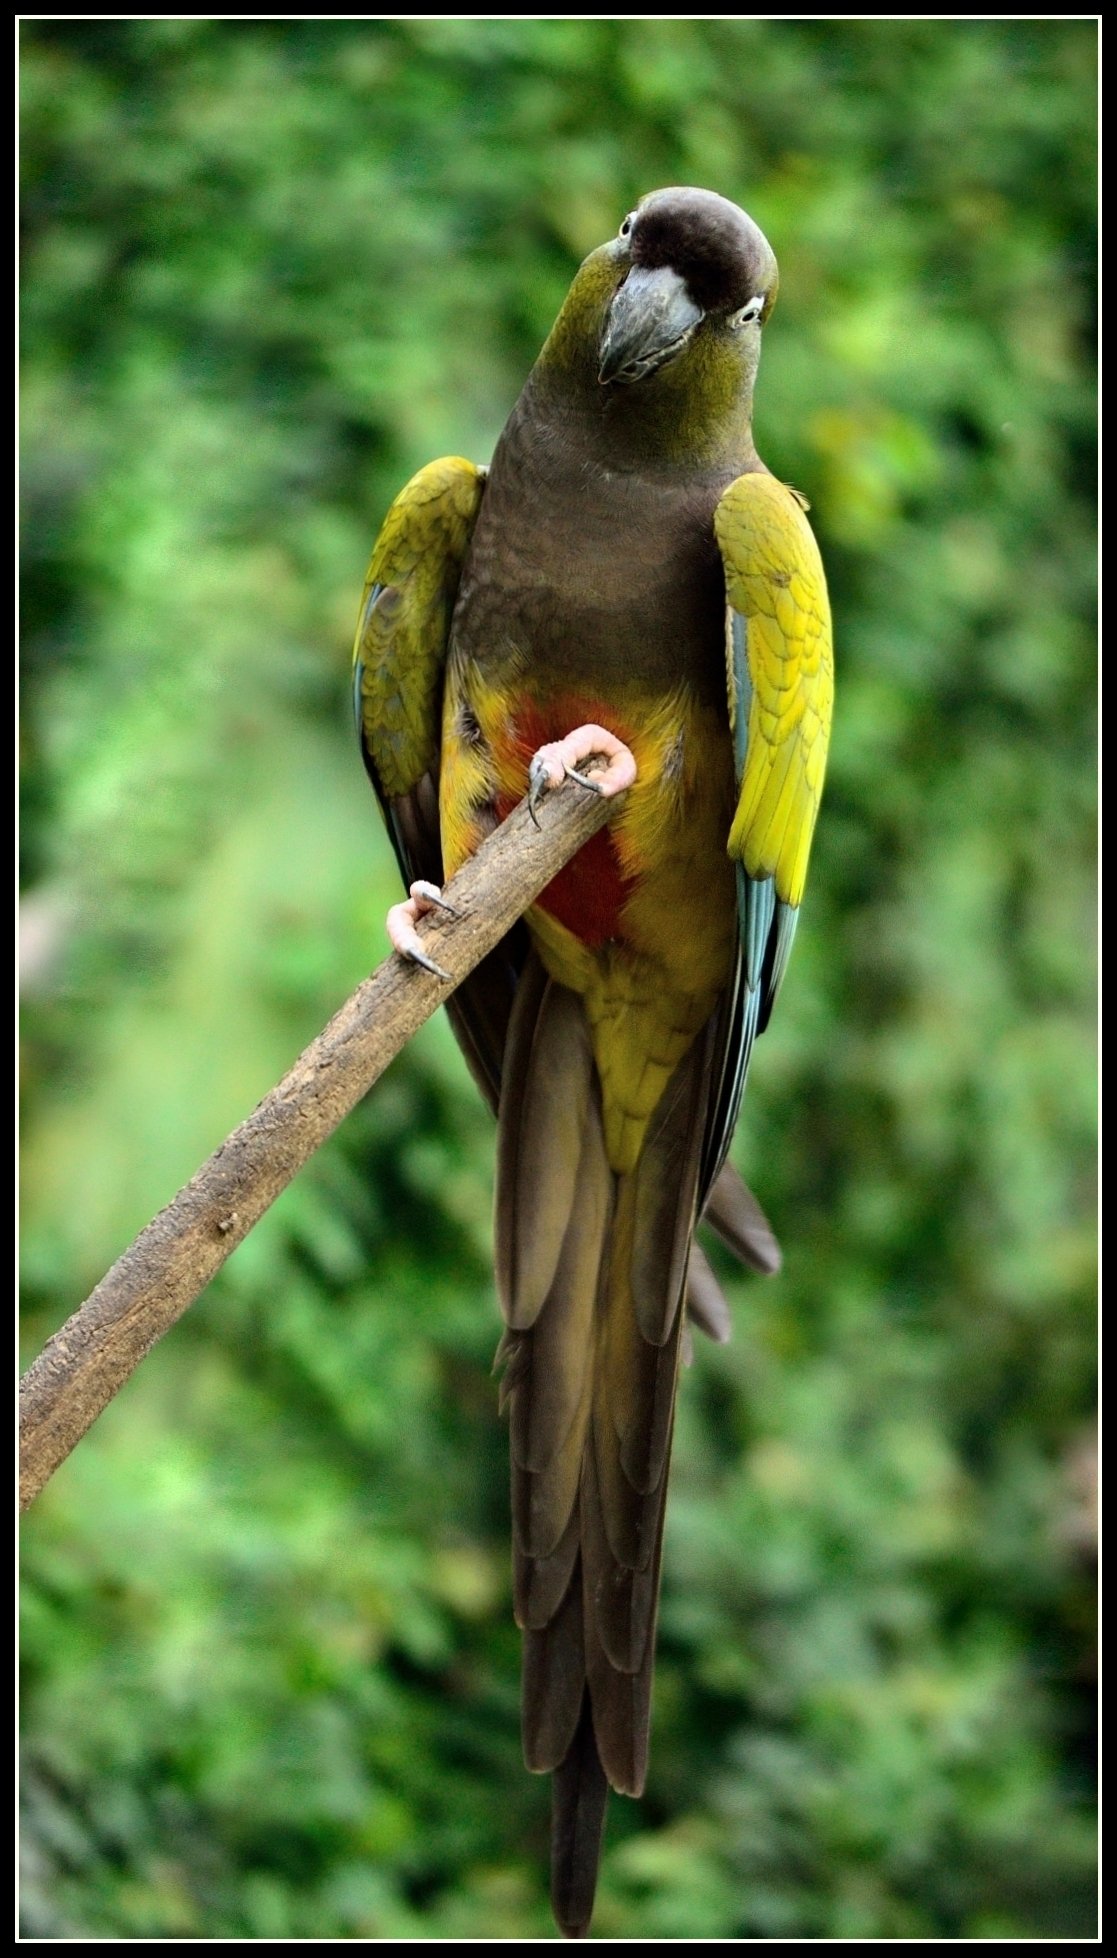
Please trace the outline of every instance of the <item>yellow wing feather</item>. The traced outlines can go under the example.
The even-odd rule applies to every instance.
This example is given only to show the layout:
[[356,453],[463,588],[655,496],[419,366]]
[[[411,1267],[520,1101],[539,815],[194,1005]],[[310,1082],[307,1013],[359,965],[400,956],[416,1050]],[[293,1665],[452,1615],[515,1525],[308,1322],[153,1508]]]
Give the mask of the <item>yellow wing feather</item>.
[[[796,908],[800,903],[825,769],[833,705],[833,655],[829,604],[820,554],[799,496],[772,476],[757,473],[739,477],[724,494],[715,513],[715,529],[724,562],[729,606],[744,621],[750,691],[746,747],[738,806],[729,837],[729,850],[754,880],[774,878],[776,897]],[[731,632],[729,666],[730,712],[736,717],[743,705],[733,660]]]
[[355,704],[362,742],[385,797],[407,794],[423,774],[436,768],[440,736],[440,705],[449,627],[463,562],[482,496],[486,472],[461,457],[447,457],[431,463],[417,473],[395,499],[384,522],[368,568],[354,650]]

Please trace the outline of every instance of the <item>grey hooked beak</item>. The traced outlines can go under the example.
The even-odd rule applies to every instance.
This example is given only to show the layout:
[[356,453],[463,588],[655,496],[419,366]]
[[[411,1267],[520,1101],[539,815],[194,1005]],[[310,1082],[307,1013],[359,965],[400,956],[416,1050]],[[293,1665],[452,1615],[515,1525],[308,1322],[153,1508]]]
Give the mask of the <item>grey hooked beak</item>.
[[705,315],[691,298],[683,279],[668,266],[652,269],[634,268],[617,291],[610,306],[601,346],[599,382],[635,382],[664,363],[687,343]]

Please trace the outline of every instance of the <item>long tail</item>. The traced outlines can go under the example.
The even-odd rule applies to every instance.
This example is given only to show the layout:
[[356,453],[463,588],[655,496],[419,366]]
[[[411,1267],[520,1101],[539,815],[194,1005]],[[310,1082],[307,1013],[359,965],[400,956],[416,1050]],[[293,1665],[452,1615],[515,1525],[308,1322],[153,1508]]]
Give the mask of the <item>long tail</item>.
[[635,1169],[617,1175],[607,1162],[598,1082],[582,999],[546,976],[534,955],[520,979],[504,1060],[497,1176],[497,1275],[505,1321],[503,1401],[510,1409],[516,1613],[524,1634],[523,1735],[527,1765],[553,1773],[552,1899],[558,1924],[571,1937],[585,1933],[592,1909],[608,1785],[634,1796],[642,1792],[646,1774],[661,1545],[686,1281],[710,1084],[714,1029],[700,1036],[678,1067],[653,1115]]

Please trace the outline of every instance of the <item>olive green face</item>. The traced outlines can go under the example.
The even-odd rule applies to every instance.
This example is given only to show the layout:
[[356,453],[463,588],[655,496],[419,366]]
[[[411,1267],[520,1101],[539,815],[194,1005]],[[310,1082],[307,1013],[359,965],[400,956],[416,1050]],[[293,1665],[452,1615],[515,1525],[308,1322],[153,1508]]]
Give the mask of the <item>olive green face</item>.
[[600,377],[604,383],[637,384],[666,363],[679,358],[698,337],[721,342],[742,370],[755,372],[760,329],[774,302],[778,281],[776,262],[767,240],[744,211],[713,192],[671,188],[650,194],[623,220],[613,247],[622,277],[611,301],[603,335]]
[[749,420],[762,328],[775,300],[779,277],[774,254],[760,230],[737,206],[709,191],[670,189],[651,193],[624,219],[615,238],[589,255],[578,273],[544,356],[577,372],[582,388],[605,392],[614,430],[619,422],[641,429],[667,451],[708,452],[719,436]]

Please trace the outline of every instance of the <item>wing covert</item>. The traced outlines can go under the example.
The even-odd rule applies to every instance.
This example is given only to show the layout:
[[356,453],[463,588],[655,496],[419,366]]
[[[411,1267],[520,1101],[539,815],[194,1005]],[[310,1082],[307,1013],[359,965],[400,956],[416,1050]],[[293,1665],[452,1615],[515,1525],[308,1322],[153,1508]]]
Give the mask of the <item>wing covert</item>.
[[724,566],[728,606],[726,648],[727,684],[739,799],[728,841],[729,854],[737,861],[739,956],[731,998],[731,1022],[723,1075],[708,1143],[708,1171],[723,1162],[739,1110],[754,1038],[765,1028],[790,956],[824,776],[833,705],[833,657],[829,603],[821,558],[799,494],[765,472],[741,475],[725,491],[715,511],[714,527]]
[[354,649],[354,710],[363,756],[390,821],[396,799],[415,795],[423,776],[437,777],[442,690],[450,623],[463,564],[481,500],[486,473],[461,457],[448,457],[430,464],[416,474],[392,503],[376,543],[366,577]]
[[715,513],[715,530],[723,558],[730,615],[729,697],[740,771],[739,800],[728,848],[754,882],[773,879],[776,900],[797,909],[801,900],[825,768],[833,703],[833,663],[830,613],[823,566],[800,496],[772,476],[757,473],[739,477],[724,494]]
[[[443,690],[451,621],[462,571],[483,494],[487,471],[458,456],[430,463],[412,479],[391,505],[374,549],[366,577],[354,649],[353,676],[354,713],[363,757],[381,805],[405,885],[420,877],[441,885],[443,866],[439,811],[439,778]],[[447,1002],[447,1011],[468,1066],[494,1112],[499,1094],[501,1058],[523,949],[518,925]]]

